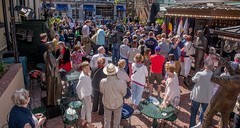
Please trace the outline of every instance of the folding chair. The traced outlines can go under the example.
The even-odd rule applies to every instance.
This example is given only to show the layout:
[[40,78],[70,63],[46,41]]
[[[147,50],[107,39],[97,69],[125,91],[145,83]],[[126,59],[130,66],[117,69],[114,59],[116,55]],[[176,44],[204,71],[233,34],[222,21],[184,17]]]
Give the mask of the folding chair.
[[[124,102],[122,109],[122,115],[121,119],[126,119],[127,120],[129,125],[125,126],[131,128],[132,124],[131,123],[131,116],[133,115],[134,109],[129,105],[125,103]],[[136,125],[134,126],[138,126],[142,128],[140,125]]]

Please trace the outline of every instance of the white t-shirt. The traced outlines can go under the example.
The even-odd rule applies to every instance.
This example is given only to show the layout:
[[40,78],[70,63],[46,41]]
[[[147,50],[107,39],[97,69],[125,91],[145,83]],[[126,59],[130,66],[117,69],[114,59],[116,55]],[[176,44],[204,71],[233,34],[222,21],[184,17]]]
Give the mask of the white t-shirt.
[[180,89],[179,84],[178,77],[176,73],[174,73],[174,77],[170,78],[170,77],[167,78],[166,83],[165,93],[165,97],[168,96],[169,96],[168,101],[172,104],[174,99],[176,96],[180,97]]
[[92,94],[92,81],[90,77],[90,76],[85,75],[83,72],[82,72],[79,77],[79,81],[76,87],[77,94],[80,100],[81,99],[82,99],[87,96],[91,96]]

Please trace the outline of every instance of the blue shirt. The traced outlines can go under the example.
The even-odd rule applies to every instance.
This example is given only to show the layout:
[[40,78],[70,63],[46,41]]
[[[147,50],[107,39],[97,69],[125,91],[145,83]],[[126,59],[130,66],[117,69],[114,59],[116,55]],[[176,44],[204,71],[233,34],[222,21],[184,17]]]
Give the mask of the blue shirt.
[[9,121],[9,128],[22,128],[28,123],[30,124],[32,128],[35,128],[35,123],[32,117],[33,115],[32,113],[28,108],[20,107],[16,105],[14,106],[13,107],[10,112]]
[[183,48],[186,42],[186,40],[183,40],[179,42],[178,46],[181,50]]
[[98,33],[97,36],[97,40],[96,38],[97,45],[105,45],[105,38],[106,34],[104,30],[103,29],[99,29],[97,33]]
[[149,39],[145,40],[145,43],[146,47],[151,49],[151,53],[152,55],[155,54],[155,48],[158,44],[156,40],[153,38],[147,38]]
[[169,54],[173,54],[174,56],[174,58],[176,61],[180,59],[179,58],[181,55],[180,48],[177,46],[175,49],[173,48],[174,44],[172,44],[171,43],[170,48]]

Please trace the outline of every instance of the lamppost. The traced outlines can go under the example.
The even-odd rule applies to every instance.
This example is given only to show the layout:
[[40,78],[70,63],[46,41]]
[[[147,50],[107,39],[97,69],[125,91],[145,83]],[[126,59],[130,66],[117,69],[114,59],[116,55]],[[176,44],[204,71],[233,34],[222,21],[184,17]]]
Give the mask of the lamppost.
[[18,49],[17,45],[16,36],[15,20],[14,9],[14,5],[13,0],[8,1],[10,2],[10,7],[11,21],[11,37],[13,45],[14,55],[14,59],[15,63],[19,63]]
[[[78,6],[82,5],[79,3],[79,1],[74,0],[75,4],[75,23],[77,20],[77,14],[78,8],[77,10]],[[79,13],[78,14],[79,16]]]

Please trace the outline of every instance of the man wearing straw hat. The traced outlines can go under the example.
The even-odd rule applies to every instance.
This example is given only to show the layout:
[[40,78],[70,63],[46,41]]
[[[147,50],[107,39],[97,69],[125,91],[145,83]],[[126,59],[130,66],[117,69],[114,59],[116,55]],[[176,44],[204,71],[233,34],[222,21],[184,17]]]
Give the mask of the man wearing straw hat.
[[126,94],[127,93],[126,91],[127,87],[126,82],[123,81],[117,78],[116,74],[118,71],[118,69],[114,64],[110,63],[103,69],[104,74],[108,75],[107,76],[107,78],[102,79],[100,83],[100,91],[102,94],[102,100],[104,108],[104,128],[110,128],[111,126],[110,127],[112,117],[112,113],[114,114],[113,127],[114,128],[119,128],[120,124],[122,107],[123,105],[123,98]]

